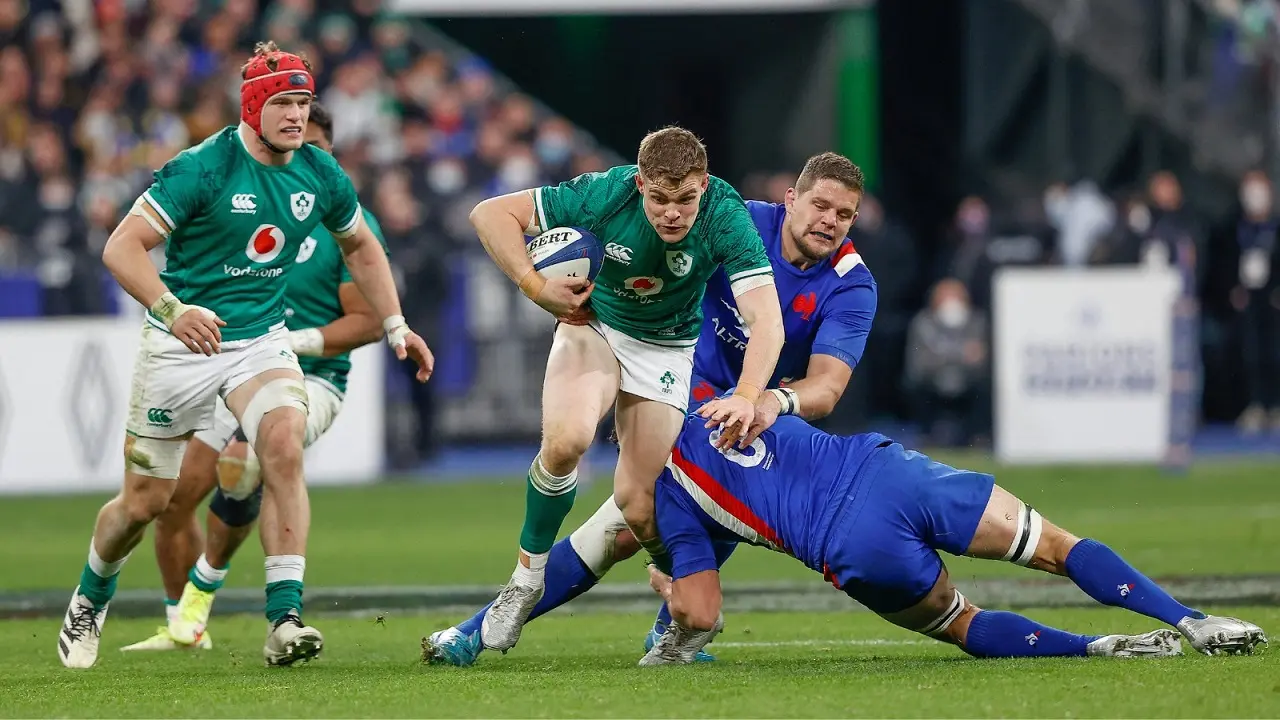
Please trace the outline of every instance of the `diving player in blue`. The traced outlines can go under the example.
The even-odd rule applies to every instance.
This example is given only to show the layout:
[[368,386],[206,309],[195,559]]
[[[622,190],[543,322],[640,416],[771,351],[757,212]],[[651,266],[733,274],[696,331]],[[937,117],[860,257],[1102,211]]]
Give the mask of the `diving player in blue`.
[[951,582],[938,551],[1009,562],[1068,577],[1099,603],[1126,608],[1176,627],[1195,650],[1209,654],[1249,653],[1267,638],[1258,626],[1233,618],[1209,616],[1181,604],[1101,542],[1073,537],[998,485],[990,475],[957,469],[934,461],[876,433],[840,437],[817,430],[798,418],[782,418],[746,448],[717,449],[719,431],[706,428],[704,419],[690,414],[655,490],[656,516],[670,565],[670,577],[651,565],[651,583],[669,603],[675,621],[641,661],[640,665],[687,664],[723,628],[716,542],[749,542],[793,556],[859,602],[895,624],[955,644],[976,657],[1060,656],[1152,657],[1182,654],[1177,631],[1161,629],[1139,635],[1079,635],[1048,627],[1015,613],[983,610],[970,604]]
[[[876,283],[848,238],[864,190],[862,171],[850,160],[833,152],[810,157],[783,204],[748,201],[747,206],[767,248],[783,313],[786,341],[768,390],[757,405],[754,421],[744,438],[722,437],[724,447],[736,441],[745,447],[781,416],[794,415],[815,421],[829,414],[841,397],[864,350],[877,307]],[[593,587],[613,565],[634,555],[639,550],[611,496],[588,521],[553,547],[547,564],[544,596],[530,615],[530,620],[564,604]],[[693,411],[722,393],[740,373],[747,337],[726,278],[721,271],[709,281],[703,301],[704,323],[695,354],[689,406]],[[433,633],[423,644],[425,661],[470,666],[484,648],[481,628],[485,609],[457,626]],[[662,635],[671,619],[665,603],[645,641],[646,651]],[[734,544],[721,546],[720,562],[727,558]],[[701,652],[700,660],[713,659]]]

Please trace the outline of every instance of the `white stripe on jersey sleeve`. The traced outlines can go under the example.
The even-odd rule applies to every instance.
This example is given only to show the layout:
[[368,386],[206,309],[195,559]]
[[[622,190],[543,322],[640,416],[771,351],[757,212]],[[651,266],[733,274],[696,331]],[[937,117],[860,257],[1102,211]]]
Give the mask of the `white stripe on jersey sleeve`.
[[[165,210],[154,198],[149,191],[144,191],[142,196],[151,207],[155,209],[160,218],[168,227],[170,232],[177,229],[175,223]],[[168,233],[161,233],[167,236]]]
[[740,297],[747,292],[760,287],[774,286],[774,278],[772,274],[755,274],[731,282],[731,290],[735,299]]
[[340,239],[344,239],[355,234],[359,222],[362,216],[362,208],[358,202],[354,213],[351,219],[338,230],[332,233]]
[[542,196],[542,187],[539,187],[534,190],[534,196],[536,215],[538,226],[537,231],[544,232],[551,228],[548,228]]

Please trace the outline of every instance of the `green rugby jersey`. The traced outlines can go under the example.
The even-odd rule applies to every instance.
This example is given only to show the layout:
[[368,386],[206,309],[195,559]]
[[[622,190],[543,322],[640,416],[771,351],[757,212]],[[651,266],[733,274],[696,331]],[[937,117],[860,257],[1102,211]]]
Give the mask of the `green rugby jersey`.
[[534,193],[538,226],[544,230],[568,225],[589,230],[605,245],[605,258],[589,305],[602,322],[637,339],[658,344],[684,346],[695,345],[702,325],[701,303],[706,283],[718,267],[723,266],[731,282],[759,275],[773,275],[762,241],[741,197],[728,182],[712,175],[701,199],[698,216],[688,234],[679,243],[665,243],[646,218],[635,182],[638,166],[618,166],[605,172],[585,174],[556,186],[538,188]]
[[[154,182],[138,201],[144,216],[168,241],[163,281],[180,301],[212,309],[228,324],[222,330],[223,342],[258,337],[285,325],[284,295],[288,276],[303,242],[321,224],[338,238],[353,235],[360,219],[360,205],[350,180],[332,156],[307,144],[296,150],[287,166],[267,166],[254,159],[245,147],[236,126],[230,126],[195,146],[181,152],[154,174]],[[161,321],[148,314],[148,320],[163,330]]]
[[[309,237],[303,242],[296,258],[295,267],[289,276],[285,296],[287,327],[291,330],[297,330],[322,327],[344,316],[339,296],[340,284],[353,281],[338,242],[334,238],[322,235],[322,238]],[[330,384],[340,394],[345,394],[351,364],[349,353],[328,357],[298,356],[303,374],[316,377]],[[387,246],[380,225],[370,211],[363,209],[364,220],[387,252]]]

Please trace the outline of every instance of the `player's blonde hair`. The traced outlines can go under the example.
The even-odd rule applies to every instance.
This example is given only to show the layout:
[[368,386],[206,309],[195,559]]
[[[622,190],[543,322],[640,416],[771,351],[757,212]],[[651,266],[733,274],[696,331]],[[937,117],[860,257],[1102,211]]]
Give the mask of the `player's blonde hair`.
[[647,134],[640,143],[637,162],[640,173],[646,180],[676,187],[692,173],[706,174],[708,166],[706,149],[701,140],[691,131],[675,126],[669,126]]
[[[256,42],[252,57],[241,66],[242,79],[245,79],[248,70],[253,58],[265,56],[267,60],[268,69],[275,73],[277,59],[272,56],[282,51],[274,40]],[[308,71],[312,71],[312,65],[304,52],[294,53],[301,60]]]
[[848,189],[861,195],[864,191],[864,176],[862,170],[849,159],[835,152],[825,152],[808,159],[794,187],[798,193],[808,192],[819,180],[831,179],[840,183]]

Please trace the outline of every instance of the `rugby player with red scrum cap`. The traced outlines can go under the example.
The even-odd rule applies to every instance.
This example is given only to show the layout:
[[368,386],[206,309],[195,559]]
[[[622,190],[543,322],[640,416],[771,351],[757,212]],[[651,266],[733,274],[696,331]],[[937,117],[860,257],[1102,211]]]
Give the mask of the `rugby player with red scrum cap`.
[[[155,517],[169,505],[188,438],[210,426],[219,395],[235,417],[259,460],[264,491],[259,530],[265,557],[267,634],[263,652],[267,665],[286,665],[316,656],[324,645],[321,633],[301,620],[306,547],[310,515],[301,459],[309,396],[285,324],[285,285],[303,242],[321,225],[338,241],[354,282],[381,319],[387,341],[400,359],[417,363],[419,382],[430,378],[434,360],[424,341],[406,325],[384,249],[363,219],[353,184],[332,156],[304,142],[315,85],[307,59],[261,42],[242,69],[241,120],[167,162],[107,241],[103,261],[124,289],[148,309],[135,365],[124,442],[125,477],[120,493],[99,510],[86,562],[59,632],[58,655],[66,667],[87,668],[96,662],[104,622],[121,568]],[[158,274],[146,253],[166,240],[166,269]]]

